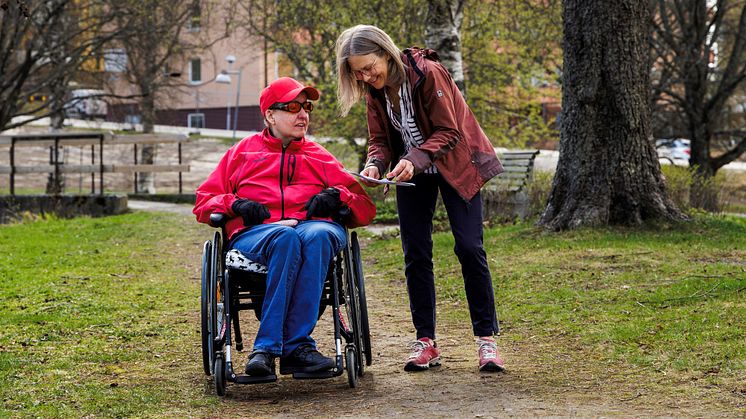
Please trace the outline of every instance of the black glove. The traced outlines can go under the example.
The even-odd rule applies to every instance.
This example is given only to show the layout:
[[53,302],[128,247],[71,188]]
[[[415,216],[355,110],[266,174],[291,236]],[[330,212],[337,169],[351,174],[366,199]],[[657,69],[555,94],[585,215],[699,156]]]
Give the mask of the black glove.
[[254,201],[246,199],[237,199],[232,205],[232,210],[243,218],[244,225],[248,227],[262,223],[266,219],[270,217],[270,213],[264,205]]
[[327,188],[310,198],[303,208],[307,210],[307,218],[310,219],[313,217],[330,217],[336,213],[341,206],[340,193],[338,189],[334,188]]

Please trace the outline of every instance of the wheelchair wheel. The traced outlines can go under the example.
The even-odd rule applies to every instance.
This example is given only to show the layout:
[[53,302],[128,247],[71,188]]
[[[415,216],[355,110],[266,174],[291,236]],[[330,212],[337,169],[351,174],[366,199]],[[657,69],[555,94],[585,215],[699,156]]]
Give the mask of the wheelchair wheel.
[[224,276],[223,269],[223,259],[221,237],[220,233],[216,232],[214,236],[212,248],[211,263],[212,279],[210,287],[210,328],[213,345],[213,359],[215,353],[222,350],[222,345],[224,338],[224,327],[226,313],[224,312],[223,289],[223,281],[219,280]]
[[357,291],[359,303],[360,321],[361,330],[360,334],[362,343],[361,348],[365,361],[365,365],[370,366],[372,363],[372,355],[370,331],[364,280],[362,260],[360,252],[360,248],[356,232],[351,233],[351,244],[353,264],[355,268]]
[[345,352],[345,361],[348,379],[348,382],[351,388],[357,387],[358,380],[357,365],[356,349],[353,347],[348,345]]
[[356,272],[354,265],[355,262],[352,257],[351,252],[345,251],[346,262],[344,273],[344,279],[345,309],[352,334],[352,340],[351,344],[352,348],[356,353],[353,359],[357,361],[357,365],[347,363],[348,375],[351,369],[355,369],[355,374],[361,376],[364,374],[364,367],[361,361],[363,359],[362,352],[362,343],[359,302],[359,297],[357,285]]
[[224,396],[226,393],[226,377],[225,364],[222,353],[218,353],[215,358],[215,367],[214,376],[216,392],[219,396]]
[[212,242],[206,241],[203,248],[201,276],[201,334],[202,346],[203,368],[206,375],[212,375],[213,345],[213,340],[210,331],[211,318],[210,313],[210,301],[212,277],[211,269],[212,265],[211,259],[212,257]]

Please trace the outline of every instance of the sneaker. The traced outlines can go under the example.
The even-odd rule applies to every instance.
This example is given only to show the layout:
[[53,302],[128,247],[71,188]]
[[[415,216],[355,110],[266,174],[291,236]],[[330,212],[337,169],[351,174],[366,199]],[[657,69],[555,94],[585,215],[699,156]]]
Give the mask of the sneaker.
[[439,366],[441,362],[440,359],[440,354],[436,343],[429,338],[421,338],[414,341],[409,345],[411,352],[404,367],[404,371],[421,371],[429,369],[432,366]]
[[246,374],[257,377],[266,376],[274,373],[275,365],[274,356],[264,352],[260,352],[254,351],[249,357],[245,370]]
[[479,346],[478,352],[479,356],[479,371],[490,372],[500,372],[505,370],[504,363],[497,350],[497,346],[495,341],[491,339],[477,339],[477,343]]
[[329,370],[335,366],[334,360],[319,353],[316,349],[309,345],[304,345],[297,348],[288,356],[280,359],[280,370],[281,374],[290,374],[298,372],[309,373]]

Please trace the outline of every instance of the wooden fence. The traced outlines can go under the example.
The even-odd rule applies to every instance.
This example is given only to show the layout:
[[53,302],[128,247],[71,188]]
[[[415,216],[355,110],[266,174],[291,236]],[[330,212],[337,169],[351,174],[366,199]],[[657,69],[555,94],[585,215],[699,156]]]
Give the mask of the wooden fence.
[[[15,196],[15,178],[17,174],[52,173],[56,184],[63,174],[78,173],[91,173],[91,193],[96,194],[96,173],[99,179],[99,194],[103,194],[104,188],[104,173],[128,173],[134,175],[135,192],[137,192],[137,179],[138,173],[155,172],[178,172],[178,192],[182,194],[182,172],[190,171],[190,165],[182,163],[182,143],[188,141],[188,137],[181,135],[171,135],[167,136],[151,134],[115,136],[111,133],[93,132],[69,132],[65,133],[0,135],[0,147],[9,147],[10,164],[6,166],[0,166],[0,175],[8,173],[10,184],[10,194]],[[178,148],[178,164],[138,164],[138,145],[176,143]],[[50,147],[50,163],[46,165],[17,165],[16,160],[16,150],[20,147]],[[104,146],[133,145],[133,164],[105,164],[104,159]],[[60,148],[66,146],[85,147],[90,145],[90,164],[63,164],[60,160]]]

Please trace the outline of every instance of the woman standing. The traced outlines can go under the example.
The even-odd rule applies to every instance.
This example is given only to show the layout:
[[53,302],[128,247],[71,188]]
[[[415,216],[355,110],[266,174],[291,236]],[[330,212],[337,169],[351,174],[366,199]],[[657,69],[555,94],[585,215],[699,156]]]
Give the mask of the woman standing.
[[417,371],[440,365],[440,354],[435,341],[436,306],[432,254],[432,221],[439,191],[446,208],[455,242],[454,250],[461,264],[474,335],[477,339],[480,371],[502,371],[504,367],[493,336],[498,332],[492,283],[483,245],[481,186],[490,179],[504,170],[491,145],[446,69],[440,64],[435,51],[412,48],[400,51],[386,33],[374,26],[358,25],[344,31],[337,40],[338,96],[344,116],[362,97],[366,98],[369,135],[368,159],[362,174],[378,180],[387,169],[393,168],[385,177],[414,183],[417,187],[397,189],[397,203],[411,313],[417,335],[404,368],[408,371]]

